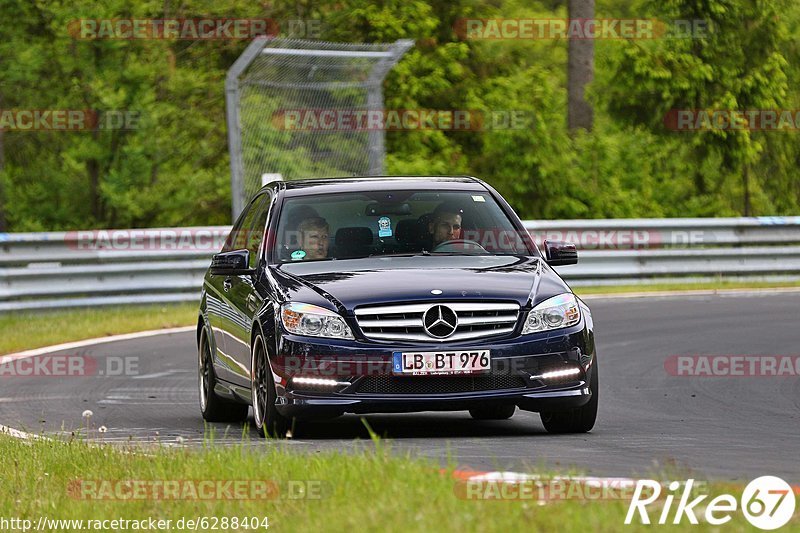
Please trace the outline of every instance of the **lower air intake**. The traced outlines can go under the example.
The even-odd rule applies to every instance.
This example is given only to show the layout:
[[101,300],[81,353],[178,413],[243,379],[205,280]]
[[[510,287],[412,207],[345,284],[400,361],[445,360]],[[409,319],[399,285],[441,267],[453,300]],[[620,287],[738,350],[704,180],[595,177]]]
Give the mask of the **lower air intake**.
[[461,393],[494,390],[499,390],[525,388],[526,384],[522,376],[510,374],[494,374],[483,376],[416,376],[412,377],[390,376],[366,376],[357,384],[356,393],[370,394],[402,394],[415,395]]

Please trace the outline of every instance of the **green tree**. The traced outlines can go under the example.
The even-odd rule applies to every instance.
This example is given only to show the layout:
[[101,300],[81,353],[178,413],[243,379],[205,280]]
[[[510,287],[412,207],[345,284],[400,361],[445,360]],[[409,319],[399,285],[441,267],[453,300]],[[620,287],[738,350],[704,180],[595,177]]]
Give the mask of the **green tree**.
[[[771,177],[758,168],[768,142],[765,136],[777,134],[773,132],[758,133],[744,129],[734,130],[717,129],[690,133],[675,133],[665,130],[664,119],[672,110],[727,110],[780,109],[789,102],[788,65],[783,49],[787,39],[783,13],[788,4],[780,0],[711,0],[704,2],[689,0],[644,1],[643,7],[664,21],[685,20],[708,22],[708,31],[694,38],[675,37],[628,43],[621,52],[613,57],[603,81],[604,103],[611,116],[621,123],[644,126],[665,137],[680,137],[675,147],[689,145],[694,163],[691,210],[696,215],[751,214],[754,194],[763,198],[761,184]],[[702,162],[719,159],[721,172],[709,174]],[[757,207],[761,212],[773,206],[762,200]]]

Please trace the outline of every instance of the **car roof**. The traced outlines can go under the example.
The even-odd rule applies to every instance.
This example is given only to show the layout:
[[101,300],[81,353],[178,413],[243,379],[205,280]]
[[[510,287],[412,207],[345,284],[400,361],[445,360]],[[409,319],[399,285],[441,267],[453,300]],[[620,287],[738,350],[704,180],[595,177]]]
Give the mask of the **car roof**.
[[367,177],[351,177],[310,179],[281,182],[281,186],[286,192],[286,196],[299,196],[340,192],[350,192],[392,190],[448,190],[487,191],[486,186],[482,181],[470,176],[371,176]]

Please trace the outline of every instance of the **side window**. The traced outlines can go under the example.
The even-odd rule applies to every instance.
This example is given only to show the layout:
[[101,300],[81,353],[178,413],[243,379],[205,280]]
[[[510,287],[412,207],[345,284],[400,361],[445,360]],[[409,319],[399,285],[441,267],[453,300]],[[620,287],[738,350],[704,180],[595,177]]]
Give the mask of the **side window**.
[[249,251],[249,267],[254,268],[258,265],[259,249],[264,236],[265,228],[273,197],[269,194],[264,194],[261,201],[254,209],[253,223],[247,237],[246,247]]
[[255,215],[257,207],[264,197],[263,195],[257,197],[249,203],[234,225],[223,247],[222,252],[226,252],[236,250],[240,250],[246,248],[246,240]]

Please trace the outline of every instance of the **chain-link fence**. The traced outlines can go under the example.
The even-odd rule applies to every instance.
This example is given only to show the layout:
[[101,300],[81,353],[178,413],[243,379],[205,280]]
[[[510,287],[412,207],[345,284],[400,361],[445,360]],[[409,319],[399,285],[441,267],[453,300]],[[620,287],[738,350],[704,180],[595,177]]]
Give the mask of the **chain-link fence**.
[[[383,110],[382,83],[387,73],[414,43],[408,39],[389,44],[347,44],[305,40],[260,38],[252,42],[229,70],[226,82],[226,103],[232,178],[233,214],[235,218],[248,200],[262,185],[262,175],[279,174],[286,180],[314,177],[383,174],[384,128],[356,127],[342,123],[341,118],[349,112]],[[328,119],[320,125],[320,117]]]

